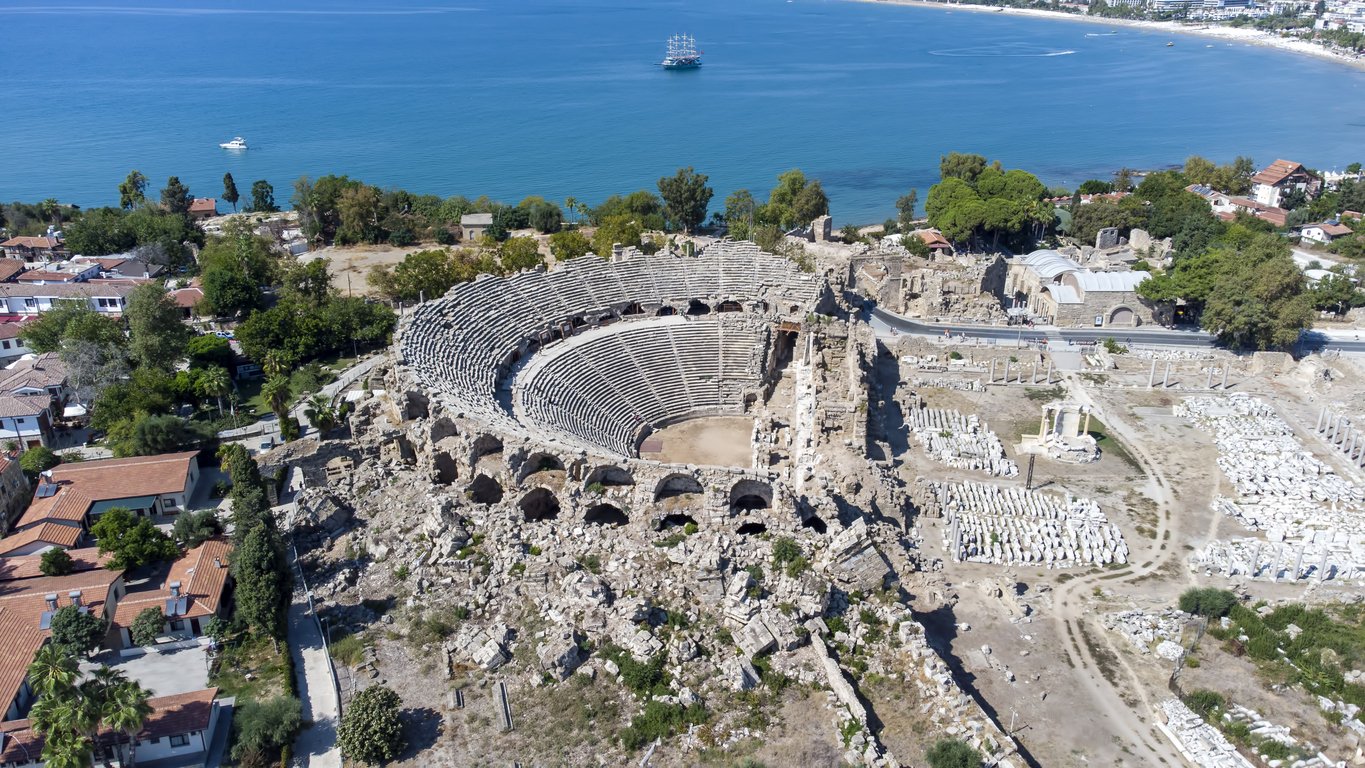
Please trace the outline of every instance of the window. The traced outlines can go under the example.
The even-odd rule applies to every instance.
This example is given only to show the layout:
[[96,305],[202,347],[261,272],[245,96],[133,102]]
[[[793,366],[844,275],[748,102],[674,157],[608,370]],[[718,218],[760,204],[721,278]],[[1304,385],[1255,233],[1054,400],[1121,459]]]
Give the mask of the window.
[[9,340],[5,340],[2,342],[0,342],[0,347],[3,347],[5,349],[10,349],[10,342]]
[[180,734],[182,735],[175,735],[170,737],[170,747],[181,747],[188,746],[189,742],[189,738],[188,735]]

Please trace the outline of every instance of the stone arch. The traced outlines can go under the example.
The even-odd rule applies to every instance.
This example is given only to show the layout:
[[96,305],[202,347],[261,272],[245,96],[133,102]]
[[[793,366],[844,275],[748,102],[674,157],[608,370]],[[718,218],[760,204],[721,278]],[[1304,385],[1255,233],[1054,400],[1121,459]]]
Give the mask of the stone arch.
[[450,453],[443,451],[436,451],[432,457],[432,464],[433,480],[436,484],[448,485],[459,479],[459,471],[455,459]]
[[737,534],[747,536],[752,535],[759,535],[767,532],[767,527],[765,523],[754,521],[750,521],[742,524],[737,528]]
[[750,479],[742,479],[735,483],[730,492],[730,504],[732,511],[746,511],[771,508],[773,499],[773,492],[772,487],[769,483]]
[[616,526],[628,525],[629,519],[623,510],[613,504],[602,503],[589,508],[586,512],[584,518],[584,524],[590,524]]
[[624,307],[621,312],[622,316],[629,315],[641,315],[645,312],[641,304],[637,302],[631,302]]
[[659,529],[665,529],[679,527],[684,527],[689,524],[696,526],[698,522],[692,516],[684,513],[673,513],[665,516],[659,520]]
[[1137,327],[1140,323],[1137,314],[1131,308],[1124,305],[1117,306],[1110,312],[1107,325],[1114,326]]
[[656,502],[666,498],[670,498],[690,494],[704,494],[704,489],[701,483],[692,475],[680,473],[674,473],[663,478],[656,486],[654,497]]
[[707,303],[694,299],[689,301],[688,307],[686,311],[686,315],[705,315],[711,313],[712,309]]
[[743,306],[739,301],[727,300],[719,303],[716,308],[716,313],[735,312],[739,312],[743,311]]
[[802,527],[810,529],[820,534],[825,534],[827,531],[827,526],[823,519],[812,513],[805,517],[801,522]]
[[503,488],[497,481],[485,474],[478,474],[470,484],[467,489],[468,498],[475,503],[484,504],[495,504],[502,501],[504,494]]
[[632,474],[627,469],[613,465],[603,465],[595,468],[586,476],[584,483],[585,488],[594,484],[599,484],[606,487],[620,487],[633,486],[635,482]]
[[523,482],[530,476],[543,471],[565,471],[565,466],[558,456],[547,452],[536,452],[527,457],[521,468],[519,482]]
[[659,308],[656,313],[656,316],[671,316],[676,314],[676,309],[668,304]]
[[475,440],[473,446],[473,459],[475,463],[484,456],[496,454],[501,454],[503,450],[503,442],[496,436],[488,434],[484,434]]
[[543,487],[537,487],[524,495],[518,502],[518,506],[522,512],[526,522],[534,522],[557,519],[560,509],[559,501],[552,491]]

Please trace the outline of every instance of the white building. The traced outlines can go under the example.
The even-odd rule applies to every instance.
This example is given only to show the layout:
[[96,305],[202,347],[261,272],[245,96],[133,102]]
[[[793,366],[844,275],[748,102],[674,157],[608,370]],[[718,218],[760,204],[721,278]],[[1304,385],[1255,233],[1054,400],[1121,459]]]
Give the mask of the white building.
[[1339,238],[1354,234],[1351,229],[1338,221],[1331,221],[1307,225],[1302,228],[1300,233],[1303,240],[1327,244]]

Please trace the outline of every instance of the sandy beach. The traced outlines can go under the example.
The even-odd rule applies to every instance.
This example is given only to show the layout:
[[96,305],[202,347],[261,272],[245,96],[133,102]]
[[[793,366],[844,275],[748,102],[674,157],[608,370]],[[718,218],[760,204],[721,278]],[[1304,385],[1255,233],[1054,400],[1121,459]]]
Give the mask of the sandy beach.
[[935,2],[930,0],[853,0],[888,5],[903,5],[947,10],[1033,17],[1077,22],[1110,27],[1125,27],[1178,35],[1187,35],[1218,39],[1233,43],[1270,47],[1289,52],[1333,61],[1358,69],[1365,70],[1365,56],[1352,56],[1333,51],[1312,42],[1286,38],[1260,30],[1217,25],[1210,23],[1198,25],[1164,21],[1113,19],[1055,11],[958,3]]

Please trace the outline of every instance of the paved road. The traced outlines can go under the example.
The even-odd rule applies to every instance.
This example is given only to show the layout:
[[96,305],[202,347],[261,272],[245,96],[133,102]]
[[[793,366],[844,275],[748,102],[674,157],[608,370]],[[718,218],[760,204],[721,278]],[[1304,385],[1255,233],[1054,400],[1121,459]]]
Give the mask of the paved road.
[[[1174,330],[1156,327],[1129,329],[1033,327],[937,323],[906,318],[879,308],[873,308],[869,320],[875,329],[894,329],[897,333],[942,337],[947,334],[1006,342],[1053,339],[1075,342],[1097,342],[1107,338],[1114,338],[1121,343],[1163,346],[1208,347],[1213,345],[1213,335],[1202,331]],[[1318,352],[1333,351],[1350,354],[1365,354],[1365,331],[1359,333],[1335,330],[1328,332],[1312,330],[1304,333],[1300,345],[1301,352]]]
[[296,591],[288,615],[288,642],[293,659],[305,721],[313,723],[297,736],[294,748],[294,765],[306,768],[341,768],[341,758],[337,743],[337,729],[339,722],[339,702],[325,647],[318,624],[311,613],[307,598],[301,588]]

